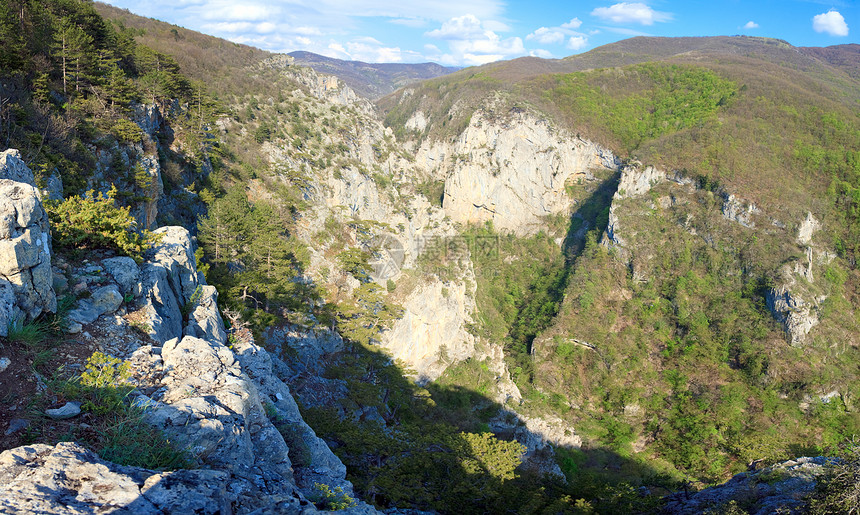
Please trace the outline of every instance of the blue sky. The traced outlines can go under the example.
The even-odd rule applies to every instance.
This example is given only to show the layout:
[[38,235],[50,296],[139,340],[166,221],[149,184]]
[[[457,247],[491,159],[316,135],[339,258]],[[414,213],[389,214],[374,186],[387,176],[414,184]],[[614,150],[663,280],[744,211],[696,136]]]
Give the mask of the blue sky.
[[701,0],[597,1],[493,0],[103,0],[108,3],[150,17],[223,38],[275,52],[306,50],[332,57],[370,62],[436,62],[447,65],[466,66],[529,55],[551,58],[563,57],[636,35],[673,36],[753,35],[783,39],[796,46],[825,46],[857,42],[860,31],[860,6],[856,0],[711,1]]

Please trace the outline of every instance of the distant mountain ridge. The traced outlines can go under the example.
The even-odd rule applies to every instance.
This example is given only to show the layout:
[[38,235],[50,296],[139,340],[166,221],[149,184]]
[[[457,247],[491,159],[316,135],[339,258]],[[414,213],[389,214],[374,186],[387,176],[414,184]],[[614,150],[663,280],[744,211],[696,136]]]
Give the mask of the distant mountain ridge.
[[455,72],[458,68],[441,66],[435,63],[368,63],[360,61],[347,61],[328,57],[305,51],[297,51],[287,54],[295,59],[295,64],[307,66],[320,73],[336,75],[359,94],[374,101],[407,85]]

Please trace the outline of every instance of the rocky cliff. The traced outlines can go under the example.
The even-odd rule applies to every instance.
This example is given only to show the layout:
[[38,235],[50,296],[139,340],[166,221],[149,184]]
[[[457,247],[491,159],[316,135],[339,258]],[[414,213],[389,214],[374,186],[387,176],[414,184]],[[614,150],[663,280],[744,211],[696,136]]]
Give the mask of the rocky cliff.
[[42,194],[36,187],[32,171],[23,163],[17,150],[7,150],[0,154],[0,336],[7,336],[10,327],[19,327],[27,320],[31,320],[44,312],[56,311],[57,303],[52,281],[51,264],[51,237],[48,219],[41,202]]
[[823,457],[802,457],[782,462],[769,467],[737,474],[728,482],[693,493],[678,492],[668,498],[664,513],[686,515],[728,512],[732,509],[742,509],[747,513],[758,515],[781,513],[804,513],[807,507],[810,494],[814,493],[819,480],[826,472],[826,465],[834,461]]
[[[569,133],[534,112],[509,107],[497,98],[485,104],[472,115],[468,125],[452,142],[426,139],[416,151],[416,164],[432,176],[445,181],[443,209],[453,221],[471,224],[490,222],[499,230],[523,235],[536,233],[545,227],[547,216],[568,212],[572,201],[565,189],[573,183],[580,183],[601,170],[616,170],[621,162],[609,150]],[[406,125],[423,130],[424,113],[418,110]]]
[[[193,240],[183,227],[163,227],[156,231],[163,238],[140,267],[131,258],[111,257],[77,267],[65,266],[76,288],[94,290],[70,315],[69,331],[84,332],[98,349],[129,360],[136,387],[128,399],[145,410],[145,419],[186,450],[199,469],[161,472],[110,464],[76,444],[39,445],[8,450],[0,454],[0,477],[4,478],[1,496],[4,513],[66,513],[72,508],[82,511],[130,511],[136,513],[172,513],[189,510],[198,513],[314,513],[315,483],[327,484],[352,496],[352,487],[345,479],[346,468],[304,422],[287,386],[274,374],[267,351],[256,345],[248,332],[235,337],[230,345],[216,304],[217,293],[195,269]],[[45,258],[13,261],[51,268],[46,218],[38,203],[39,194],[33,187],[7,179],[14,216],[8,216],[14,230],[31,237],[18,236],[10,246],[18,256],[41,255]],[[25,314],[32,317],[35,310],[56,308],[23,295],[16,305],[29,309]],[[151,339],[144,341],[132,326],[147,328]],[[350,510],[356,514],[375,511],[361,503]],[[45,234],[43,240],[31,241],[37,229]],[[123,295],[133,300],[128,310],[122,306]],[[7,162],[16,165],[14,152],[6,152]],[[12,172],[27,172],[26,167],[18,166]]]

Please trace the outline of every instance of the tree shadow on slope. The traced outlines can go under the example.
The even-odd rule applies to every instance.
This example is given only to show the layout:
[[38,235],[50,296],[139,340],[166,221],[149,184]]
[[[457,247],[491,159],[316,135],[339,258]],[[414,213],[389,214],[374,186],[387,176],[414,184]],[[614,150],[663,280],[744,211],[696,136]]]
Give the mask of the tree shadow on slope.
[[561,307],[574,264],[583,251],[589,238],[596,241],[607,226],[610,204],[618,185],[619,173],[612,171],[603,176],[569,185],[568,194],[575,199],[571,215],[560,222],[564,225],[557,231],[564,234],[560,248],[553,236],[543,232],[531,237],[520,237],[494,234],[492,227],[474,228],[470,231],[477,236],[496,236],[500,244],[491,252],[473,253],[472,258],[478,283],[478,329],[483,337],[491,341],[504,342],[507,359],[512,370],[521,370],[520,374],[527,383],[532,383],[534,371],[531,363],[532,343],[541,332],[551,325]]
[[[597,450],[559,449],[556,458],[567,478],[546,472],[556,467],[534,467],[535,460],[523,461],[524,447],[514,439],[537,441],[545,436],[529,432],[518,416],[487,396],[484,390],[435,384],[417,385],[382,352],[373,347],[347,343],[345,350],[327,356],[313,365],[322,368],[322,378],[303,372],[297,358],[289,363],[297,379],[291,385],[307,422],[347,466],[348,474],[360,498],[381,508],[407,508],[452,513],[644,513],[656,511],[660,503],[659,496],[649,495],[618,479],[613,470],[592,470]],[[598,449],[604,466],[636,472],[637,476],[654,479],[650,486],[660,483],[659,474],[642,463],[632,461],[607,449]],[[505,417],[504,430],[490,431],[490,421]],[[552,459],[552,452],[545,448],[543,457]]]

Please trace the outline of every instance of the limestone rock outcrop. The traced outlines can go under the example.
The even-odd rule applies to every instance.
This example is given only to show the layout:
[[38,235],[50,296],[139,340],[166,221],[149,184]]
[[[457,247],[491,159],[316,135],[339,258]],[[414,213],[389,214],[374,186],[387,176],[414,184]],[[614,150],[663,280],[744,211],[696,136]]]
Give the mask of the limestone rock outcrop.
[[189,319],[185,329],[185,334],[203,339],[222,343],[226,343],[227,337],[223,321],[217,309],[217,302],[218,294],[217,290],[214,286],[202,285],[200,288],[200,295],[190,300],[193,304],[189,311]]
[[677,493],[670,497],[663,512],[674,515],[690,515],[704,513],[720,513],[732,500],[743,507],[748,514],[763,515],[778,513],[803,513],[807,504],[806,497],[814,492],[818,478],[825,473],[825,465],[829,459],[822,457],[805,457],[780,463],[765,469],[737,474],[726,483],[705,489],[689,496],[682,493]]
[[101,460],[93,453],[74,443],[60,443],[55,446],[40,444],[16,448],[0,453],[0,512],[10,515],[28,515],[36,513],[47,515],[67,515],[71,513],[131,513],[143,515],[162,515],[167,513],[230,514],[232,495],[228,494],[229,478],[226,473],[212,470],[184,470],[169,472],[158,472],[137,467],[122,466]]
[[636,165],[630,165],[623,168],[620,176],[618,188],[613,198],[619,199],[635,197],[643,195],[649,191],[654,185],[666,180],[666,174],[652,166],[648,166],[643,169]]
[[154,250],[154,255],[141,266],[145,316],[150,335],[154,340],[163,342],[182,336],[184,324],[181,307],[190,301],[198,286],[206,283],[196,270],[193,245],[189,231],[183,227],[171,226],[158,229],[154,233],[161,236],[161,240]]
[[[252,485],[256,482],[261,484],[243,494],[250,495],[253,490],[264,489],[256,495],[292,490],[292,472],[287,446],[267,418],[256,391],[230,349],[219,343],[188,336],[168,341],[159,351],[164,375],[161,382],[164,392],[156,399],[158,406],[147,414],[146,420],[164,431],[166,435],[181,446],[188,447],[200,465],[229,473],[237,482]],[[141,347],[140,353],[155,352],[155,348]],[[242,504],[254,505],[253,499],[248,498]],[[149,359],[157,364],[159,359]]]
[[33,173],[21,158],[20,152],[16,149],[8,149],[0,153],[0,179],[7,179],[15,182],[19,182],[35,186],[35,178]]
[[793,289],[789,282],[770,289],[766,295],[766,302],[769,309],[776,319],[782,324],[791,345],[799,346],[805,343],[810,332],[819,322],[817,303],[807,302],[801,294]]
[[643,169],[637,164],[624,166],[621,170],[618,187],[613,196],[609,211],[608,224],[601,241],[603,245],[615,249],[620,260],[630,262],[630,250],[626,239],[622,234],[622,226],[619,215],[619,201],[630,198],[640,197],[649,191],[657,184],[667,179],[665,173],[651,166],[647,166]]
[[456,222],[479,223],[492,220],[495,228],[520,234],[536,233],[543,225],[542,217],[565,211],[571,206],[565,190],[568,181],[587,177],[593,169],[616,169],[620,163],[610,151],[552,126],[548,121],[524,110],[516,110],[500,115],[493,112],[493,106],[475,112],[467,128],[453,142],[426,142],[417,151],[416,163],[435,176],[445,178],[444,212]]
[[56,297],[53,287],[53,276],[51,266],[51,239],[48,218],[41,202],[41,194],[34,184],[33,174],[20,158],[20,154],[15,150],[8,150],[0,154],[0,336],[5,336],[11,324],[21,323],[27,318],[34,318],[43,312],[55,312],[57,305]]
[[753,216],[761,212],[754,203],[747,202],[733,194],[723,193],[723,197],[722,214],[724,218],[735,222],[747,228],[755,228]]
[[408,300],[403,304],[404,314],[383,337],[380,345],[388,350],[392,357],[409,364],[416,372],[419,380],[423,382],[437,379],[451,363],[463,360],[473,355],[475,351],[474,337],[466,331],[466,324],[471,322],[471,314],[474,309],[473,292],[466,291],[466,282],[446,283],[434,278],[429,283],[419,286],[417,290],[408,296]]
[[123,295],[130,295],[134,297],[140,296],[142,287],[140,283],[140,270],[137,264],[132,258],[123,256],[104,259],[101,264],[118,285],[120,290]]
[[100,316],[106,313],[113,313],[120,307],[123,301],[123,297],[116,285],[110,284],[93,290],[90,297],[79,301],[77,307],[68,314],[69,320],[82,324],[88,324],[93,322]]

